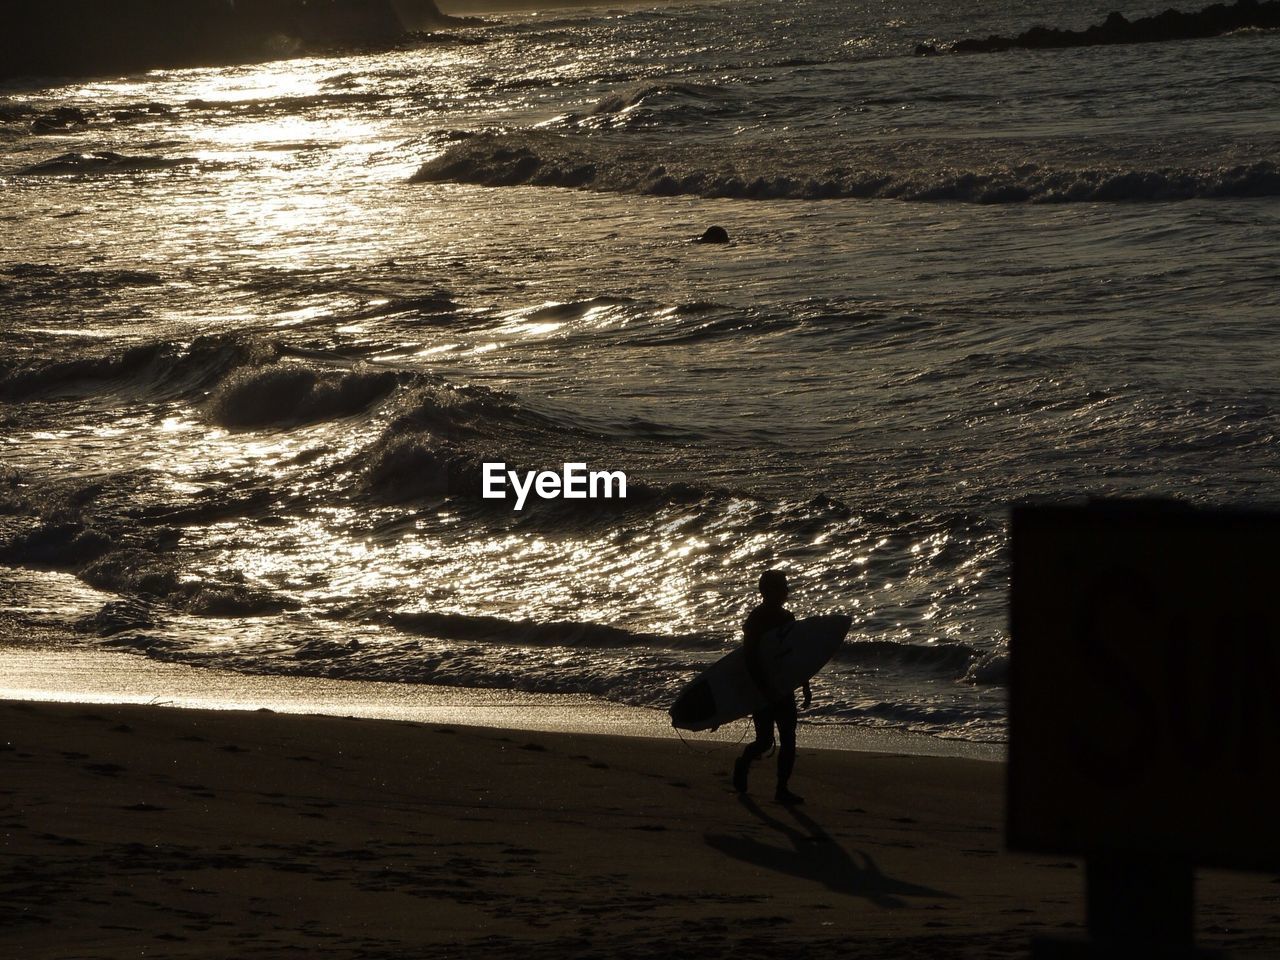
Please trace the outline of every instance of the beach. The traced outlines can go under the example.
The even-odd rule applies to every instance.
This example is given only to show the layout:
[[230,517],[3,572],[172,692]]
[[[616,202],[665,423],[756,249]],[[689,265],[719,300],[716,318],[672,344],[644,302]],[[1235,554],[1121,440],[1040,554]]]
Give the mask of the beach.
[[[1085,868],[1079,859],[1005,849],[1005,756],[1028,756],[1009,723],[1031,688],[1012,663],[1012,518],[1023,506],[1154,500],[1197,509],[1271,510],[1280,498],[1280,332],[1273,252],[1280,225],[1280,30],[1227,28],[1222,8],[1188,20],[1138,0],[1120,17],[1063,0],[1018,4],[748,0],[565,5],[387,0],[201,0],[196,11],[153,0],[18,0],[0,105],[0,960],[118,960],[129,957],[544,958],[1026,957],[1034,937],[1083,937]],[[1070,672],[1047,660],[1041,730],[1068,735],[1036,778],[1049,830],[1101,808],[1152,821],[1143,797],[1125,808],[1111,780],[1084,804],[1069,798],[1082,738],[1138,770],[1188,755],[1269,770],[1270,683],[1227,642],[1255,619],[1253,598],[1213,603],[1206,623],[1159,612],[1177,642],[1162,647],[1147,607],[1107,591],[1131,581],[1118,553],[1090,539],[1044,587],[1040,635],[1078,654]],[[1244,952],[1280,951],[1280,880],[1271,874],[1198,874],[1197,942]],[[791,807],[774,802],[773,756],[757,763],[744,798],[729,777],[766,699],[790,758],[791,714],[781,695],[807,681]],[[1230,824],[1271,793],[1211,774],[1195,778]],[[1222,600],[1225,566],[1200,574],[1200,551],[1171,595]],[[739,648],[747,672],[698,687],[695,680]],[[1198,660],[1182,656],[1184,634],[1214,639]],[[766,635],[783,646],[765,671],[756,653]],[[1146,690],[1167,677],[1187,678],[1189,693]],[[84,7],[56,36],[37,26]],[[843,628],[818,648],[817,620]]]
[[[7,700],[0,703],[4,781],[0,940],[7,956],[26,958],[215,957],[660,957],[673,956],[1001,957],[1026,955],[1031,936],[1079,934],[1083,920],[1081,864],[1070,859],[1005,852],[1002,845],[1003,764],[957,758],[807,749],[803,741],[794,787],[807,796],[800,808],[774,804],[768,760],[757,766],[748,798],[738,799],[727,782],[735,745],[655,739],[249,711]],[[1254,950],[1280,945],[1280,887],[1268,875],[1201,874],[1198,942]]]

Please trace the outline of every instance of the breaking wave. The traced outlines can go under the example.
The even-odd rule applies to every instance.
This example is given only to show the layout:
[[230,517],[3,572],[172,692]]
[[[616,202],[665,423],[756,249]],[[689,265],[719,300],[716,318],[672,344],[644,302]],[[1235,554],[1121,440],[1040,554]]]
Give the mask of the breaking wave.
[[197,159],[187,157],[181,158],[142,155],[132,156],[106,151],[97,151],[86,153],[68,153],[24,167],[16,171],[16,175],[25,176],[84,175],[146,172],[194,165],[198,163]]
[[923,202],[953,201],[984,204],[1171,201],[1192,199],[1280,196],[1280,165],[1270,160],[1205,167],[1156,167],[1137,169],[1106,166],[1056,167],[1033,163],[960,169],[949,166],[914,169],[885,163],[866,167],[820,161],[785,162],[766,155],[743,154],[719,160],[677,154],[656,146],[631,143],[619,147],[524,134],[484,134],[454,144],[425,164],[411,177],[413,182],[451,182],[490,186],[568,187],[629,194],[763,200],[884,199]]
[[[278,357],[278,348],[271,344],[244,338],[207,336],[198,338],[188,346],[167,342],[153,342],[74,359],[47,359],[0,361],[0,399],[12,400],[116,391],[136,391],[155,396],[191,395],[215,385],[226,375],[242,366],[267,363]],[[148,283],[153,281],[144,277],[137,282]]]
[[714,85],[666,80],[648,80],[629,85],[600,97],[589,112],[569,114],[545,125],[551,127],[634,130],[656,127],[667,129],[690,124],[704,124],[715,118],[738,112],[741,108],[731,90]]
[[597,115],[622,112],[658,98],[673,97],[688,101],[705,101],[715,98],[719,92],[717,88],[711,86],[692,83],[658,82],[647,82],[623,91],[607,94],[597,102],[592,112]]
[[392,371],[361,369],[349,371],[321,370],[304,364],[282,363],[262,368],[238,370],[219,385],[205,404],[206,413],[213,422],[226,427],[261,427],[305,423],[357,414],[389,394],[401,379]]
[[403,632],[450,640],[483,640],[521,646],[549,646],[596,649],[630,649],[653,648],[686,649],[715,649],[723,643],[720,637],[709,635],[664,636],[638,633],[599,623],[564,621],[537,622],[508,620],[498,617],[428,612],[391,614],[388,619],[392,626]]
[[868,667],[892,666],[946,675],[954,678],[963,677],[979,656],[978,651],[964,643],[945,643],[925,644],[905,643],[889,640],[864,640],[860,641],[847,641],[838,650],[835,658],[837,662]]

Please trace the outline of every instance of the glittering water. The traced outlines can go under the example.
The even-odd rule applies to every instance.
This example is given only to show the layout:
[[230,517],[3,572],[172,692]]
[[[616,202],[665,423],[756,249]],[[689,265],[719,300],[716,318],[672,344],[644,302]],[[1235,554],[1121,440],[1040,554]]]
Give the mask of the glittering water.
[[[87,643],[249,671],[589,692],[655,706],[732,642],[763,565],[789,567],[797,612],[851,612],[855,631],[821,685],[815,717],[984,739],[1002,736],[1006,512],[1012,501],[1103,494],[1174,495],[1205,503],[1276,501],[1277,341],[1270,242],[1280,220],[1277,36],[1265,32],[1157,45],[922,59],[908,55],[916,43],[1022,30],[1036,21],[1080,28],[1107,12],[1058,3],[953,6],[812,0],[522,14],[400,51],[70,83],[11,85],[0,92],[0,508],[0,586],[24,618],[81,625]],[[542,502],[518,513],[478,497],[479,464],[493,459],[531,469],[575,461],[629,473],[626,502]],[[687,243],[713,222],[729,229],[730,246]]]

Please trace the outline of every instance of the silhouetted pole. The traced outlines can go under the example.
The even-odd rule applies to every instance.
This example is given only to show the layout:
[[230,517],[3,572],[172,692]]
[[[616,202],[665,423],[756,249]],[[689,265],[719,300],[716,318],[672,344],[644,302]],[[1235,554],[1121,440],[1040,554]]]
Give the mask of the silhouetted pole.
[[1182,860],[1148,856],[1141,858],[1102,854],[1086,858],[1086,894],[1087,928],[1090,939],[1101,948],[1127,948],[1145,953],[1192,951],[1194,941],[1193,926],[1193,871],[1190,864]]

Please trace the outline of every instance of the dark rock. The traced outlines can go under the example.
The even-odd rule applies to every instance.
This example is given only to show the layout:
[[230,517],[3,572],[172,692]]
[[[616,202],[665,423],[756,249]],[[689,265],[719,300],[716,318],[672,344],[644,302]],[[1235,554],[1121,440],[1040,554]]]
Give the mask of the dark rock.
[[32,132],[37,134],[75,132],[86,128],[92,115],[80,109],[73,107],[61,107],[41,114],[33,120],[31,126]]
[[[989,36],[985,39],[974,38],[957,41],[949,48],[954,52],[998,52],[1014,49],[1057,49],[1083,46],[1143,43],[1215,37],[1247,28],[1280,28],[1280,0],[1238,0],[1234,5],[1215,4],[1197,12],[1186,13],[1171,9],[1158,14],[1131,21],[1119,12],[1111,12],[1103,23],[1092,25],[1081,32],[1036,26],[1014,37]],[[921,52],[922,44],[915,49],[918,56]]]
[[0,76],[92,75],[159,68],[225,64],[265,60],[340,47],[394,43],[423,28],[468,22],[442,14],[432,0],[235,0],[7,0],[0,30]]

